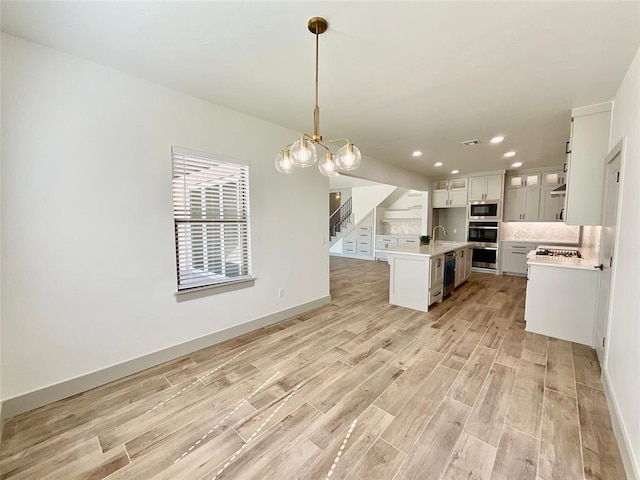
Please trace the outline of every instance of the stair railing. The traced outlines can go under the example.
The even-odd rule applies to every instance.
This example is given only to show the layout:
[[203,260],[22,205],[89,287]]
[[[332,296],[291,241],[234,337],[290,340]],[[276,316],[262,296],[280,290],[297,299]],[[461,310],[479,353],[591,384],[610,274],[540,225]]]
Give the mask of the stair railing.
[[336,236],[338,232],[340,232],[343,225],[346,222],[351,218],[352,211],[352,207],[351,198],[350,198],[342,205],[330,216],[329,220],[330,236]]

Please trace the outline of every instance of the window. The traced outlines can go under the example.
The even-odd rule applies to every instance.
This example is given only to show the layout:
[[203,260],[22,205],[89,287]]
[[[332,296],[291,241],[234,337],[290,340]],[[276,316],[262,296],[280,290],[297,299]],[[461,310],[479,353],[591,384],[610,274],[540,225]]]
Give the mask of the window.
[[227,284],[251,279],[250,252],[248,162],[218,157],[173,146],[172,151],[173,175],[173,197],[177,268],[178,292],[201,287]]

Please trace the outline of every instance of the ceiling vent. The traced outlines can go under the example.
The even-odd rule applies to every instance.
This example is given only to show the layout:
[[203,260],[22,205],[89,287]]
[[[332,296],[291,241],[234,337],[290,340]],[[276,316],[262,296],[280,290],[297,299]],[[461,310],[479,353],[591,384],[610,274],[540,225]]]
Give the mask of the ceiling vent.
[[474,146],[480,143],[481,142],[477,139],[473,139],[473,140],[462,141],[461,144],[463,145],[470,146]]

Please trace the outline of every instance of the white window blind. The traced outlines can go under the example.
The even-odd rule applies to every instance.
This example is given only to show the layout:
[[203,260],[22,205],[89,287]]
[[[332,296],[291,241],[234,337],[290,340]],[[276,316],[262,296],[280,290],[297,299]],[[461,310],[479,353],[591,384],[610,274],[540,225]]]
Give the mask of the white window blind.
[[178,291],[251,279],[249,212],[249,165],[237,160],[218,158],[208,154],[172,147],[173,176],[173,198],[177,267],[177,279]]

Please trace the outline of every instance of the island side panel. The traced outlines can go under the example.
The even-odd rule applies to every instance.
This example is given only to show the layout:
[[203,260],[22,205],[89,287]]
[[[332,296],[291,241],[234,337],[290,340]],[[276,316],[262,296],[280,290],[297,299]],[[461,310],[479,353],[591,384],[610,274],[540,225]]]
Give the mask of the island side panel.
[[586,345],[593,346],[595,318],[595,306],[597,290],[597,272],[581,269],[534,265],[530,265],[527,286],[525,311],[526,331],[545,335]]
[[429,289],[429,256],[387,254],[390,267],[389,304],[391,304],[426,312],[428,311]]

